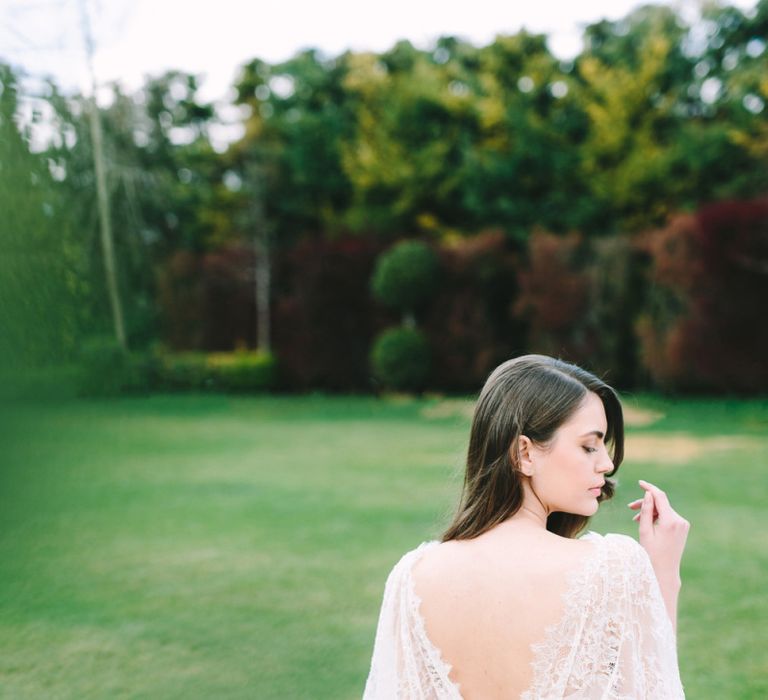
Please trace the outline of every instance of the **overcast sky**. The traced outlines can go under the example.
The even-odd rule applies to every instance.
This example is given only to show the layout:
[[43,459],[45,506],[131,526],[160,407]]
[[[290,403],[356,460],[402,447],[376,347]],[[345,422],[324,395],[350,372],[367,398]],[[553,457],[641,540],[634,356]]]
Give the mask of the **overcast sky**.
[[[490,42],[497,33],[516,33],[521,27],[550,36],[550,50],[563,59],[579,53],[582,27],[603,18],[619,19],[639,4],[636,0],[473,0],[467,3],[450,0],[392,0],[373,2],[357,0],[0,0],[0,57],[36,75],[51,74],[64,89],[89,89],[80,10],[84,2],[90,16],[95,47],[95,69],[99,82],[121,80],[128,88],[140,86],[145,74],[157,74],[172,67],[204,75],[202,94],[204,99],[221,100],[236,77],[238,66],[256,56],[272,63],[287,59],[302,48],[315,47],[332,56],[347,49],[383,51],[404,37],[420,47],[428,47],[439,35],[458,35],[479,45]],[[670,3],[687,12],[695,11],[696,0]],[[743,8],[754,7],[755,1],[735,0],[731,3]]]

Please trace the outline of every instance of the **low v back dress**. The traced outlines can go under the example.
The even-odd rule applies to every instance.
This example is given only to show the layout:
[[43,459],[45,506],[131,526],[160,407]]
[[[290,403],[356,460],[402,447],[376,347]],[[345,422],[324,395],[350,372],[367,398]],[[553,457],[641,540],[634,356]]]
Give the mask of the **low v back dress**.
[[[518,700],[685,700],[684,691],[679,674],[675,635],[649,558],[643,547],[630,536],[611,533],[604,536],[590,530],[579,539],[594,541],[595,547],[569,575],[563,596],[564,610],[560,620],[546,628],[542,639],[532,641],[532,684]],[[387,578],[375,639],[371,665],[362,700],[462,700],[461,687],[448,677],[452,666],[442,658],[440,650],[428,639],[411,575],[412,568],[421,555],[440,542],[434,540],[425,542],[401,557]]]

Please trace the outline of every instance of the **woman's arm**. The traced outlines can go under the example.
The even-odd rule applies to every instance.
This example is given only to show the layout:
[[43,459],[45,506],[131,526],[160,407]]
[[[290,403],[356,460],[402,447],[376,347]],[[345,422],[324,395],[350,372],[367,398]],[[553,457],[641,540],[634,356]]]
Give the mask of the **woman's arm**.
[[639,521],[639,541],[649,555],[675,634],[677,629],[677,607],[679,592],[681,588],[680,563],[690,526],[689,522],[676,513],[672,508],[666,495],[661,489],[640,479],[639,485],[646,490],[644,498],[630,503],[629,507],[635,509],[639,507],[641,511],[633,518]]
[[660,575],[654,568],[666,609],[671,621],[676,636],[677,631],[677,609],[679,593],[681,586],[681,579],[679,575],[675,577],[664,572]]

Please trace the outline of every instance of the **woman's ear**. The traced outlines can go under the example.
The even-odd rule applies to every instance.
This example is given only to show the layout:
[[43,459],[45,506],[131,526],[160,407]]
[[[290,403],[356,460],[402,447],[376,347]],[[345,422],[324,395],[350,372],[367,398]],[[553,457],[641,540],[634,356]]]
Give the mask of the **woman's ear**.
[[517,449],[518,460],[517,458],[518,469],[525,475],[529,477],[533,476],[534,469],[533,452],[533,443],[526,435],[520,435],[516,443],[509,449]]

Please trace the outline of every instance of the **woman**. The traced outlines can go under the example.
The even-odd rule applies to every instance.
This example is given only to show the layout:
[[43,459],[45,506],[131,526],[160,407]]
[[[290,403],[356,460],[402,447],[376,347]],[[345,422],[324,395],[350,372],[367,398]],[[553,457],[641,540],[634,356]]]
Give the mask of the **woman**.
[[542,355],[527,355],[504,362],[488,378],[477,401],[472,422],[463,492],[458,511],[441,539],[425,542],[402,557],[387,578],[364,700],[404,698],[428,699],[623,700],[684,698],[676,655],[676,611],[680,580],[679,567],[690,524],[673,510],[663,490],[641,480],[644,497],[628,504],[639,523],[639,542],[625,535],[588,533],[577,538],[601,503],[615,494],[613,477],[623,458],[623,418],[621,405],[613,389],[592,374],[572,364]]

